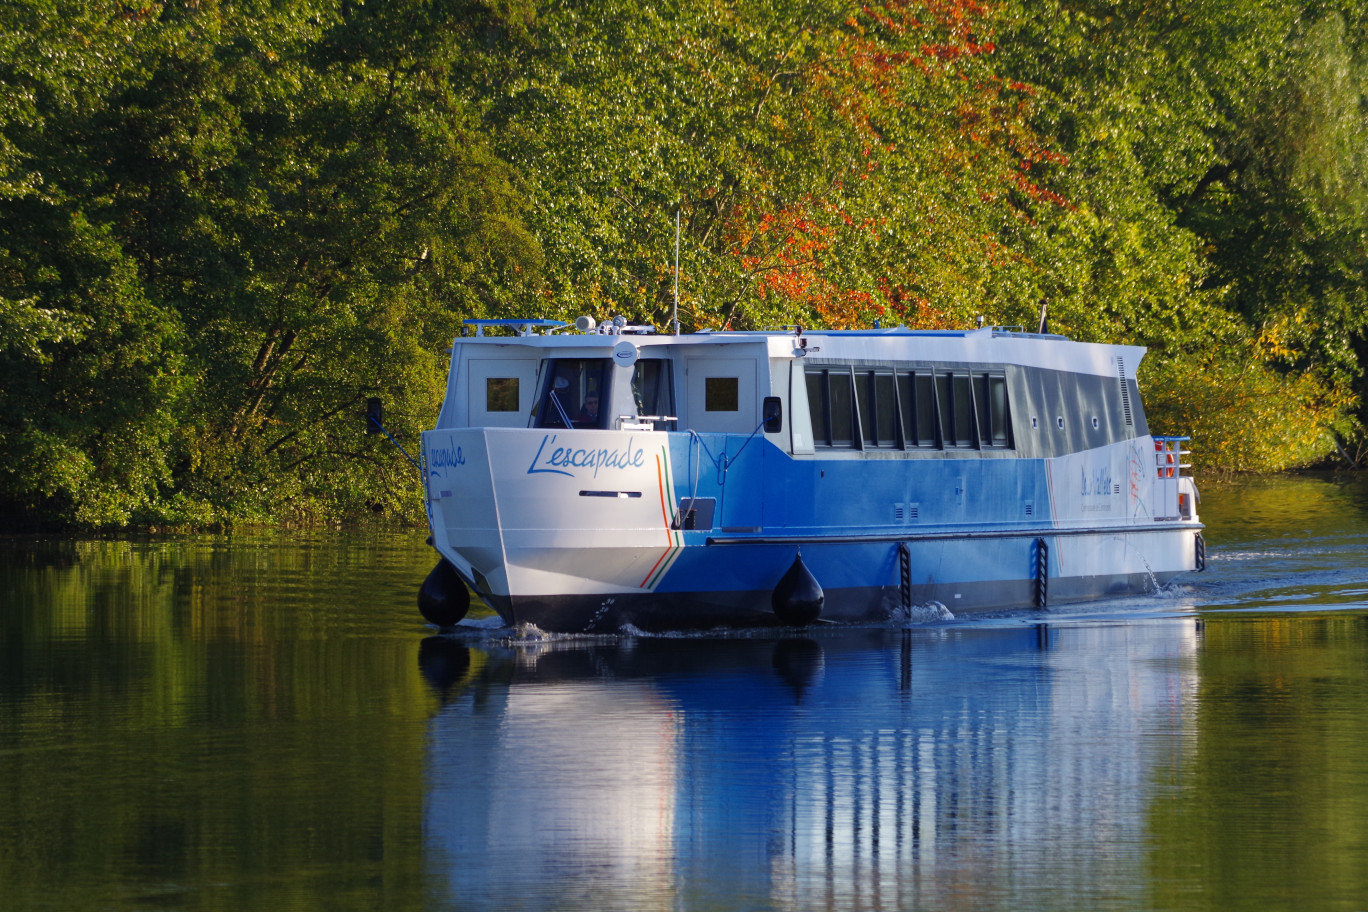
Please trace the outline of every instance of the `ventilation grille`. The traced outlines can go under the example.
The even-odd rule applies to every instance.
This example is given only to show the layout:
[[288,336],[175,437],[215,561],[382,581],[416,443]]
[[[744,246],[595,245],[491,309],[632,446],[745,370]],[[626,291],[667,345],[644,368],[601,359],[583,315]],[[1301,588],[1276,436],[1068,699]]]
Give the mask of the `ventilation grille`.
[[1033,502],[1024,502],[1024,514],[1027,516],[1033,516]]
[[1133,427],[1133,419],[1126,371],[1123,358],[1119,356],[1116,359],[1120,389],[1124,420],[1126,427]]
[[915,503],[894,503],[894,516],[895,522],[902,523],[912,522],[918,519],[919,513],[919,504]]

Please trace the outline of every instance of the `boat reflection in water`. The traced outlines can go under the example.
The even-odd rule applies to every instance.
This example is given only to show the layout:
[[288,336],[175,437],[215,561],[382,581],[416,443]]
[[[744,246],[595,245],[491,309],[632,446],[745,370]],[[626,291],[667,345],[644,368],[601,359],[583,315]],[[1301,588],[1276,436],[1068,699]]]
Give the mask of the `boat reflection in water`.
[[431,877],[464,908],[862,908],[1054,906],[1063,895],[1079,908],[1143,885],[1146,811],[1195,747],[1194,700],[1199,621],[1183,617],[1136,625],[936,626],[898,630],[826,630],[801,638],[562,640],[532,642],[434,637],[423,643],[422,669],[444,700],[431,725],[424,822]]

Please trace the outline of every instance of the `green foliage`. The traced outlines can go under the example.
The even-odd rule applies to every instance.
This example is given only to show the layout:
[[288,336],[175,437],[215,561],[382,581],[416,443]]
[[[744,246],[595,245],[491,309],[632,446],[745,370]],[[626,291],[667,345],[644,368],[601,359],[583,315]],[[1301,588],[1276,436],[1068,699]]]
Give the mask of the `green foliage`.
[[170,478],[165,457],[175,431],[177,410],[185,385],[181,355],[183,336],[177,319],[149,303],[131,262],[107,229],[91,225],[80,212],[65,213],[38,200],[24,200],[10,210],[10,218],[25,225],[26,235],[7,251],[0,295],[14,302],[13,282],[24,297],[4,312],[5,349],[0,354],[0,450],[5,456],[0,475],[0,498],[39,521],[61,519],[87,526],[123,525],[157,502]]
[[547,250],[547,295],[555,314],[616,311],[664,325],[670,309],[674,215],[683,217],[681,300],[685,327],[774,325],[799,320],[840,326],[941,311],[972,315],[994,280],[990,261],[1002,248],[996,234],[1009,231],[1040,190],[1018,178],[1021,156],[1039,156],[1038,144],[1020,129],[1021,88],[1011,88],[987,65],[991,47],[973,35],[985,14],[973,4],[818,5],[777,0],[736,4],[684,3],[664,9],[621,0],[546,4],[526,41],[512,43],[472,89],[487,99],[485,118],[502,157],[516,165],[530,188],[528,220]]
[[1368,151],[1364,148],[1368,5],[1352,0],[1306,9],[1290,0],[1250,3],[1065,0],[983,6],[973,0],[904,0],[826,5],[793,0],[714,2],[404,0],[376,5],[324,0],[115,3],[18,0],[0,10],[0,509],[21,523],[97,526],[410,515],[417,509],[417,473],[382,439],[359,434],[364,399],[381,395],[393,430],[410,443],[435,412],[443,389],[444,347],[465,316],[616,314],[665,326],[672,306],[675,213],[682,217],[681,317],[686,327],[867,324],[966,325],[976,317],[1033,326],[1044,303],[1056,332],[1149,345],[1147,384],[1157,425],[1206,434],[1205,458],[1228,467],[1267,468],[1311,462],[1357,434],[1368,345]]
[[1213,468],[1231,471],[1270,472],[1310,463],[1334,448],[1334,425],[1340,421],[1346,403],[1311,375],[1285,375],[1271,368],[1252,351],[1241,361],[1238,350],[1194,358],[1147,363],[1143,372],[1152,432],[1193,437],[1193,463],[1200,469]]
[[1,497],[25,512],[47,503],[51,516],[86,525],[297,516],[304,519],[414,509],[418,480],[405,461],[358,433],[363,399],[382,394],[399,432],[413,436],[440,402],[440,352],[473,302],[516,291],[538,265],[537,243],[519,226],[510,174],[488,151],[452,87],[468,34],[496,20],[486,6],[413,3],[360,6],[334,3],[155,5],[132,16],[122,6],[100,9],[93,24],[128,44],[123,66],[91,78],[39,66],[74,37],[48,28],[63,12],[55,7],[26,7],[36,24],[35,76],[15,65],[4,84],[29,88],[33,105],[2,126],[39,169],[1,198],[6,274],[0,290],[7,422],[0,454],[12,469]]
[[[1168,423],[1197,420],[1213,439],[1206,459],[1225,468],[1269,469],[1312,462],[1334,451],[1334,436],[1353,433],[1365,324],[1365,250],[1362,52],[1352,47],[1341,14],[1329,10],[1307,17],[1298,3],[1105,4],[1064,0],[1042,9],[1026,4],[1011,14],[1003,45],[1015,71],[1043,88],[1035,125],[1058,140],[1071,165],[1058,176],[1060,190],[1077,208],[1043,238],[1039,258],[1060,279],[1045,295],[1060,304],[1057,326],[1089,338],[1118,338],[1150,345],[1156,367],[1149,382],[1156,412]],[[1250,402],[1265,402],[1281,420],[1254,421]],[[1058,55],[1034,53],[1041,46],[1065,50],[1066,66]],[[1223,388],[1202,394],[1201,381]]]

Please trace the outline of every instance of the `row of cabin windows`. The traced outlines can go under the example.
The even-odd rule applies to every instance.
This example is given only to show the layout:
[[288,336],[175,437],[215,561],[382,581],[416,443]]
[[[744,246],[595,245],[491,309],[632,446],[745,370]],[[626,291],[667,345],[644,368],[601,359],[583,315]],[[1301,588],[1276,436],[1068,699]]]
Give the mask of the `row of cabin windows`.
[[1011,447],[1006,375],[992,372],[872,369],[834,366],[805,372],[814,438],[816,446],[867,448],[976,448]]

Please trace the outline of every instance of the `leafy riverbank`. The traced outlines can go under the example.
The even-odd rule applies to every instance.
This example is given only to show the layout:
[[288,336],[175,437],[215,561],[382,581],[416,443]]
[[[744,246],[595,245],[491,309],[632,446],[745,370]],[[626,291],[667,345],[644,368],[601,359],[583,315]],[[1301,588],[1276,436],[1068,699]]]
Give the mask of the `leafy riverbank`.
[[0,8],[0,513],[11,525],[96,527],[412,518],[420,499],[413,467],[383,439],[361,434],[364,399],[383,396],[391,426],[409,442],[434,416],[444,387],[444,349],[467,316],[615,314],[665,326],[671,302],[675,212],[682,216],[680,303],[684,328],[892,325],[1034,324],[1046,303],[1053,332],[1150,346],[1141,376],[1154,429],[1193,435],[1201,465],[1265,472],[1358,451],[1368,334],[1368,150],[1364,146],[1368,3],[1130,3],[931,0],[861,4],[687,0],[666,6],[628,0],[471,2],[85,3],[27,0]]

